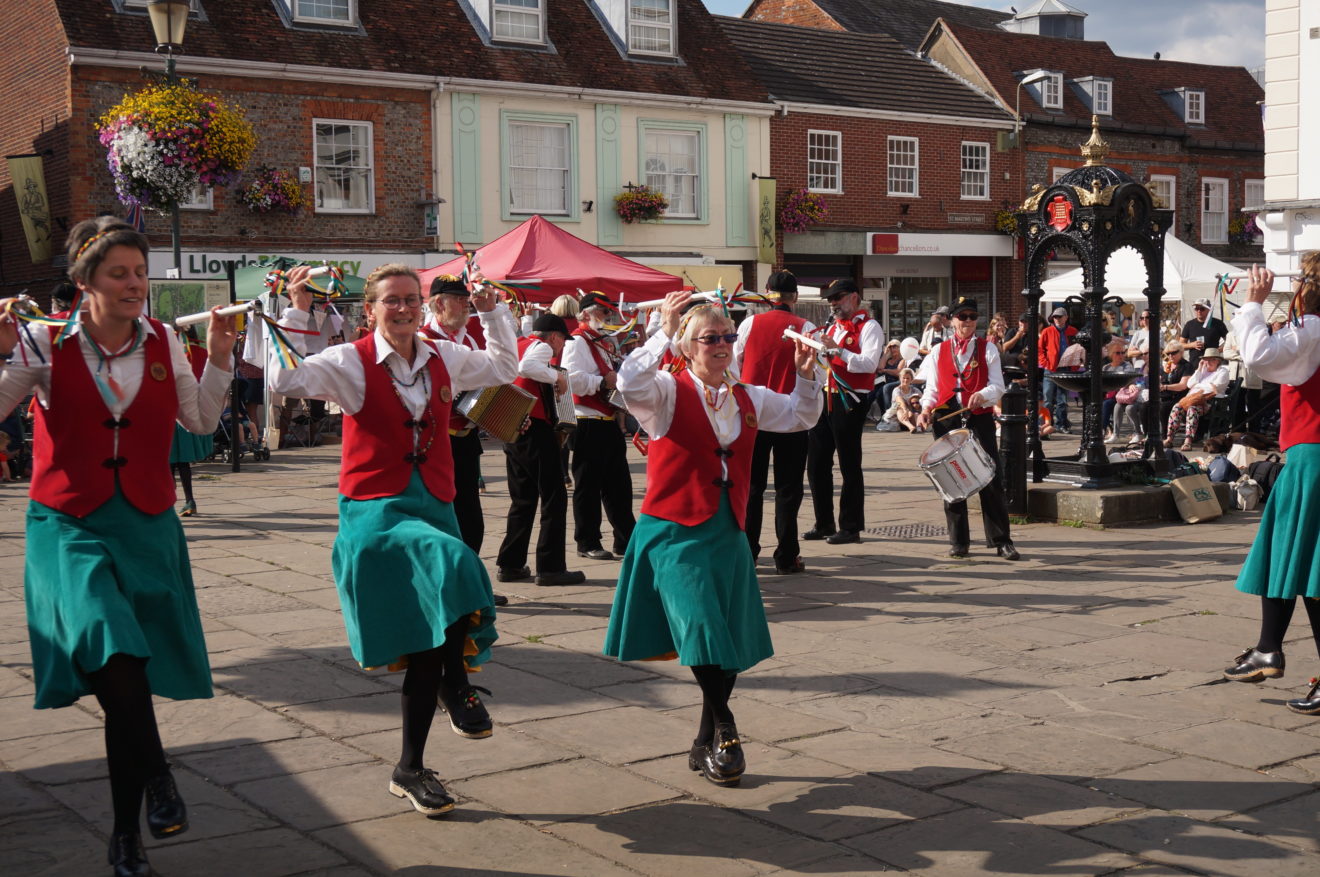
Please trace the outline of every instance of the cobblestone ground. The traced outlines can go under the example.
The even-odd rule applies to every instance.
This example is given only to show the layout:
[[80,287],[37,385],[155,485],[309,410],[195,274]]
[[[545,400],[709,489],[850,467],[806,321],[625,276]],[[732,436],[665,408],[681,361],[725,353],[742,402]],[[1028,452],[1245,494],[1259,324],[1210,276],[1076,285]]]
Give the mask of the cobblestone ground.
[[[1219,670],[1256,635],[1256,603],[1231,588],[1258,521],[1254,512],[1191,527],[1179,523],[1101,532],[1034,523],[1014,533],[1025,561],[1008,564],[980,548],[969,562],[946,559],[940,504],[914,464],[924,439],[867,432],[868,534],[861,545],[806,543],[808,574],[761,579],[777,654],[740,679],[733,701],[750,769],[739,789],[716,788],[688,770],[685,758],[698,716],[699,692],[685,669],[671,664],[621,664],[599,656],[618,563],[583,561],[589,582],[576,588],[498,585],[509,596],[493,661],[475,681],[490,689],[496,734],[482,742],[458,738],[438,721],[427,759],[461,801],[450,817],[427,821],[385,791],[398,746],[398,675],[358,670],[347,651],[330,569],[337,447],[280,452],[267,464],[198,467],[199,517],[185,521],[217,687],[214,700],[159,704],[162,733],[192,813],[191,832],[167,843],[148,841],[152,863],[164,877],[311,875],[646,875],[867,874],[904,869],[929,874],[1320,875],[1320,722],[1284,709],[1318,667],[1301,612],[1292,633],[1288,679],[1255,687],[1219,682]],[[90,698],[69,709],[34,712],[22,594],[24,487],[0,486],[0,651],[0,859],[9,875],[102,874],[110,813],[99,717]],[[502,453],[492,443],[482,461],[489,489],[485,560],[492,566],[506,503]]]

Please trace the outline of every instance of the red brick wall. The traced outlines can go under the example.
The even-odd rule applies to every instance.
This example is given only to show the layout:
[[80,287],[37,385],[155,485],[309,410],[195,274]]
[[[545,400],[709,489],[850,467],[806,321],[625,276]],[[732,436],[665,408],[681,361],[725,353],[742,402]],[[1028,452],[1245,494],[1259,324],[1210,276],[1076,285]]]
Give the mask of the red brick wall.
[[845,29],[810,0],[758,0],[743,17],[753,20],[774,22],[826,30],[842,31]]

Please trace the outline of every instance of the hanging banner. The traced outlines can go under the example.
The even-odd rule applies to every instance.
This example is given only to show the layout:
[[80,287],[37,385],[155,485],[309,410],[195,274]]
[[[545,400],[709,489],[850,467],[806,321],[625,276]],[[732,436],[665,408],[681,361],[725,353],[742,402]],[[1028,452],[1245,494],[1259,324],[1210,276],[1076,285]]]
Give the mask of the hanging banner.
[[757,179],[758,189],[758,207],[757,211],[758,223],[758,261],[773,265],[777,263],[775,242],[776,214],[776,179],[761,177]]
[[38,264],[51,260],[51,218],[44,177],[43,160],[41,154],[6,156],[16,199],[32,262]]

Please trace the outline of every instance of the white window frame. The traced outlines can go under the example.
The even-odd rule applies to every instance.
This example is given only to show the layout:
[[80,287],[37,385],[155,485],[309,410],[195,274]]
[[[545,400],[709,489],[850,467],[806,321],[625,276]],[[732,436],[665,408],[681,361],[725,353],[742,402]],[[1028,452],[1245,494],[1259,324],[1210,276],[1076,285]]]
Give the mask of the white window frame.
[[[375,213],[375,188],[374,123],[369,121],[325,118],[312,118],[313,161],[313,211],[317,214],[340,215],[369,215]],[[366,165],[368,186],[367,206],[361,208],[349,207],[325,207],[317,204],[319,193],[318,189],[322,165],[317,154],[317,126],[325,124],[364,127],[367,131],[365,153],[370,163]]]
[[[839,194],[843,193],[842,182],[842,132],[836,131],[809,129],[807,133],[807,171],[808,189],[812,192]],[[813,150],[829,150],[833,152],[833,158],[813,157]],[[812,185],[813,178],[820,182],[828,182],[832,179],[833,185]],[[816,169],[813,173],[813,165]]]
[[[506,177],[505,195],[502,209],[505,215],[523,217],[533,215],[564,217],[573,217],[576,194],[576,170],[575,127],[570,121],[556,118],[533,118],[514,116],[505,118],[504,130],[506,145],[505,171]],[[543,209],[527,205],[519,206],[516,202],[516,193],[513,181],[515,167],[513,163],[514,133],[515,128],[534,128],[559,129],[564,132],[564,167],[544,166],[516,166],[520,169],[550,170],[563,173],[563,209]]]
[[1184,119],[1187,124],[1205,124],[1206,110],[1205,106],[1206,95],[1204,90],[1196,89],[1185,89],[1184,94]]
[[[889,136],[887,140],[887,159],[886,163],[887,191],[887,196],[916,198],[920,197],[920,148],[919,137]],[[893,169],[912,170],[911,192],[894,188],[895,178]],[[896,144],[911,145],[912,165],[894,164],[894,149]]]
[[178,207],[182,210],[189,210],[208,211],[214,209],[214,191],[212,187],[206,187],[199,183],[194,189],[190,200],[180,202]]
[[680,135],[694,137],[696,143],[695,170],[679,174],[669,170],[664,171],[664,176],[681,176],[694,178],[693,190],[695,213],[679,213],[675,211],[674,202],[668,190],[663,189],[670,203],[663,217],[665,221],[708,222],[710,206],[706,191],[708,180],[706,172],[706,130],[704,125],[673,125],[660,120],[641,120],[639,152],[643,182],[649,185],[652,174],[647,167],[650,157],[645,138],[652,134]]
[[[986,142],[962,141],[960,148],[960,199],[965,200],[990,200],[990,144]],[[977,174],[981,177],[983,193],[978,195],[967,195],[968,174]],[[980,151],[984,165],[982,169],[968,169],[967,164],[969,147]]]
[[1094,113],[1098,115],[1113,116],[1113,81],[1106,79],[1093,79],[1092,84],[1092,108]]
[[1052,176],[1051,183],[1057,183],[1062,177],[1071,172],[1075,168],[1062,167],[1056,166],[1051,168]]
[[336,18],[326,18],[301,14],[299,10],[300,0],[287,0],[291,18],[297,23],[320,24],[339,26],[355,26],[359,23],[358,8],[358,0],[347,0],[347,17],[342,19]]
[[1047,78],[1040,82],[1041,107],[1048,109],[1061,109],[1063,104],[1063,78],[1062,73],[1049,73]]
[[[1261,207],[1265,202],[1265,196],[1264,192],[1265,184],[1265,180],[1261,179],[1245,179],[1243,189],[1244,197],[1243,208]],[[1256,191],[1253,195],[1253,187]]]
[[[1201,182],[1201,218],[1200,241],[1206,244],[1224,244],[1228,242],[1229,180],[1225,178],[1202,177]],[[1216,218],[1215,224],[1219,227],[1220,234],[1213,236],[1206,234],[1211,224],[1207,221],[1207,217]],[[1221,203],[1218,210],[1211,209],[1212,204],[1211,199],[1215,197],[1211,190],[1216,190]]]
[[1177,189],[1178,177],[1171,175],[1153,174],[1149,176],[1149,182],[1167,182],[1168,186],[1168,195],[1166,199],[1168,209],[1177,211]]
[[[634,18],[633,12],[634,8],[633,0],[624,0],[625,7],[624,14],[628,48],[630,54],[664,57],[672,57],[676,56],[677,30],[677,17],[676,0],[664,0],[668,7],[669,22],[665,24],[642,18]],[[635,46],[633,26],[644,28],[668,31],[668,49],[645,49]]]
[[[516,5],[498,0],[490,0],[490,31],[492,40],[499,42],[507,42],[540,45],[545,45],[546,23],[546,0],[535,0],[537,6]],[[537,35],[533,37],[516,36],[501,34],[498,29],[498,13],[501,11],[520,16],[535,16],[537,23]]]

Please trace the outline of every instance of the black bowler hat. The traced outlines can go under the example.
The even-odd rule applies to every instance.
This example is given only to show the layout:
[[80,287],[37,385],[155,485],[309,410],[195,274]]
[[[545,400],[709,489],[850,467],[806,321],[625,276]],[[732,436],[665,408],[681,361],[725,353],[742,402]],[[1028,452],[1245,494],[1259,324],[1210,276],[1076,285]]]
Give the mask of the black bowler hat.
[[442,274],[433,278],[428,292],[432,297],[442,294],[446,294],[467,297],[471,294],[465,283],[454,275]]
[[829,284],[824,293],[825,299],[832,299],[850,293],[859,293],[860,291],[857,285],[852,279],[841,278],[833,281]]
[[566,337],[569,335],[568,326],[562,317],[551,313],[545,313],[537,316],[532,325],[532,332],[557,332]]
[[788,293],[796,295],[798,291],[798,286],[796,277],[791,271],[783,270],[771,274],[767,282],[766,287],[768,291],[784,293]]
[[979,308],[975,299],[970,297],[960,297],[955,304],[950,308],[950,312],[955,315],[961,312],[969,310],[979,315]]

